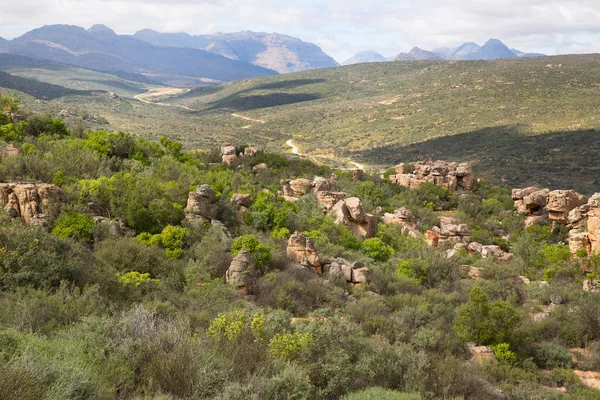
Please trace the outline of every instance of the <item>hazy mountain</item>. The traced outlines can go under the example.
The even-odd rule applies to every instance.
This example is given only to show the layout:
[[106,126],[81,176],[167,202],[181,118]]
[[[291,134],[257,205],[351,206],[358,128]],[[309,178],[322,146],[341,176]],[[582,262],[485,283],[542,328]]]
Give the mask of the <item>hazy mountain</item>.
[[415,46],[409,53],[400,53],[395,57],[394,61],[412,61],[416,60],[435,61],[440,61],[445,59],[437,55],[432,52],[421,49]]
[[325,53],[315,44],[305,42],[296,38],[275,33],[254,32],[248,31],[233,33],[219,33],[211,35],[194,36],[184,33],[161,33],[151,30],[143,30],[136,33],[134,37],[157,46],[186,47],[204,50],[235,60],[246,62],[283,73],[296,72],[312,69],[334,67],[339,65],[336,61]]
[[388,59],[379,53],[372,51],[364,51],[356,54],[354,56],[342,63],[342,65],[350,65],[362,63],[381,62],[389,61]]
[[491,60],[505,58],[518,58],[518,56],[513,52],[503,43],[497,39],[491,39],[483,45],[477,52],[471,53],[466,55],[463,59],[468,60]]
[[431,52],[445,59],[451,59],[452,55],[455,50],[454,48],[442,47],[434,49]]
[[210,52],[188,48],[156,47],[151,44],[127,35],[118,35],[106,26],[96,25],[88,30],[76,26],[60,25],[52,25],[33,30],[8,43],[8,52],[37,59],[45,59],[110,73],[142,74],[158,82],[180,85],[196,86],[206,82],[225,81],[260,76],[273,75],[277,72],[251,64],[230,59]]
[[482,48],[475,43],[471,42],[466,42],[454,50],[451,55],[450,59],[464,60],[472,54],[476,53]]
[[520,51],[516,49],[511,49],[511,51],[515,53],[518,57],[522,58],[537,57],[543,57],[547,56],[546,54],[538,53],[527,53]]

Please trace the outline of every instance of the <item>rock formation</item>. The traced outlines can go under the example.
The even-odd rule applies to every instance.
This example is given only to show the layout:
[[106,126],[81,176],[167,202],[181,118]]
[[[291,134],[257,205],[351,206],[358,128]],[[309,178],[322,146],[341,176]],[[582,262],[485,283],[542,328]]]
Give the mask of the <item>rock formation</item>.
[[0,203],[11,218],[20,218],[26,225],[35,225],[45,227],[47,223],[48,216],[57,213],[63,200],[63,194],[61,189],[57,185],[38,183],[0,183]]
[[286,180],[282,181],[282,188],[281,195],[298,198],[311,193],[316,194],[320,192],[326,192],[330,190],[335,180],[333,176],[329,179],[317,176],[311,181],[305,178],[300,178],[292,180]]
[[6,145],[0,149],[0,158],[5,157],[10,157],[17,156],[21,153],[20,152],[13,144],[8,144]]
[[567,219],[569,224],[574,228],[569,233],[569,247],[574,255],[579,249],[585,249],[587,253],[600,253],[600,193],[596,193],[584,204],[572,209],[568,214]]
[[546,210],[549,214],[549,219],[562,224],[568,224],[569,220],[568,217],[570,212],[574,209],[582,205],[588,201],[588,198],[572,190],[557,190],[549,193],[548,196],[548,200],[546,206]]
[[211,185],[199,185],[195,192],[190,192],[189,195],[187,205],[185,209],[186,219],[191,222],[201,222],[205,221],[209,222],[216,218],[217,207],[215,203],[215,195]]
[[330,213],[334,218],[335,224],[346,224],[350,230],[357,239],[362,240],[375,237],[377,233],[377,219],[374,215],[366,213],[359,198],[351,197],[340,201],[331,209]]
[[525,223],[526,227],[530,226],[539,221],[544,221],[548,219],[556,223],[565,225],[570,224],[572,219],[583,219],[583,215],[587,210],[580,210],[580,206],[584,205],[588,199],[584,196],[572,190],[559,190],[551,191],[548,189],[539,189],[535,187],[529,187],[524,189],[513,189],[512,193],[512,197],[515,202],[515,208],[518,213],[524,214],[526,218]]
[[459,187],[465,190],[472,190],[476,182],[471,167],[468,163],[459,163],[440,161],[427,161],[410,164],[401,163],[395,167],[396,175],[390,175],[389,179],[394,183],[411,189],[415,189],[427,182],[455,191]]
[[222,145],[221,150],[222,162],[229,165],[230,164],[237,159],[236,149],[231,143],[227,142]]
[[325,272],[331,277],[338,276],[343,277],[348,283],[357,284],[370,283],[370,270],[361,262],[352,263],[342,258],[336,258],[324,265]]
[[241,215],[247,212],[252,203],[251,200],[251,195],[247,194],[234,193],[232,196],[230,201],[232,205],[237,212],[237,213]]
[[409,236],[418,239],[422,238],[423,235],[416,229],[417,225],[417,221],[410,210],[404,207],[399,209],[395,210],[393,214],[389,213],[385,213],[382,221],[386,224],[391,224],[400,225],[402,228],[402,234],[405,236]]
[[433,227],[432,231],[438,234],[440,241],[467,241],[471,234],[471,231],[467,224],[462,224],[454,218],[446,216],[442,216],[440,219],[440,226]]
[[319,205],[325,212],[329,212],[338,202],[346,198],[347,194],[343,192],[320,191],[320,192],[315,193],[316,198]]
[[322,275],[322,266],[315,246],[312,240],[304,234],[299,232],[296,232],[289,238],[286,253],[288,258],[293,262],[301,265],[312,270],[318,275]]
[[245,294],[251,294],[253,290],[257,278],[255,261],[252,255],[247,250],[242,249],[232,261],[226,273],[226,281],[227,283],[236,287],[241,290]]

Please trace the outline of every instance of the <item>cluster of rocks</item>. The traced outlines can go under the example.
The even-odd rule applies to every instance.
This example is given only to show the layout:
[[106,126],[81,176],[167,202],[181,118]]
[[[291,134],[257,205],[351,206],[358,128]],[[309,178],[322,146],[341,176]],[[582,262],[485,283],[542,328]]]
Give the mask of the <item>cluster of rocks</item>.
[[221,146],[221,152],[222,162],[229,165],[239,157],[253,156],[260,150],[255,147],[248,147],[244,149],[244,152],[237,153],[237,149],[231,143],[227,142]]
[[412,213],[409,209],[403,207],[394,211],[394,213],[384,213],[383,220],[384,224],[398,225],[402,227],[402,234],[405,236],[412,237],[416,239],[420,239],[424,236],[418,231],[417,226],[418,224],[416,219]]
[[364,284],[370,282],[370,270],[361,262],[350,262],[342,258],[336,258],[324,264],[324,269],[330,278],[338,277],[342,277],[349,283],[356,285]]
[[14,145],[9,143],[1,148],[0,149],[0,158],[5,157],[10,157],[17,156],[21,153],[20,152]]
[[530,226],[539,221],[551,220],[554,223],[567,225],[569,222],[569,212],[587,202],[586,197],[572,190],[559,190],[551,191],[548,189],[540,189],[536,187],[529,187],[524,189],[513,189],[512,194],[515,207],[518,213],[525,214],[526,218],[526,226]]
[[334,218],[334,224],[345,224],[357,239],[362,240],[375,237],[377,233],[378,223],[377,217],[372,214],[366,213],[360,199],[353,197],[352,197],[341,200],[335,204],[330,213]]
[[214,191],[210,185],[201,185],[197,187],[195,192],[190,192],[188,198],[187,205],[185,209],[186,220],[189,222],[194,223],[210,222],[216,218],[217,208]]
[[395,167],[396,175],[390,175],[389,179],[395,184],[413,189],[416,189],[426,182],[429,182],[447,189],[454,191],[459,187],[465,190],[472,190],[476,182],[470,164],[466,163],[459,163],[440,161],[426,161],[409,164],[401,163]]
[[573,254],[582,249],[589,253],[600,252],[600,193],[596,193],[590,199],[572,190],[559,190],[551,191],[534,187],[530,187],[523,189],[514,189],[511,195],[515,201],[515,207],[519,213],[526,214],[526,226],[530,226],[536,222],[549,220],[556,224],[569,226],[573,228],[569,233],[569,247]]
[[47,227],[47,220],[50,215],[57,214],[63,201],[63,194],[61,188],[55,185],[40,183],[0,183],[0,204],[11,218],[18,218],[28,225],[34,225],[43,227]]
[[448,250],[446,254],[448,258],[454,257],[459,250],[464,249],[466,250],[468,254],[477,254],[484,258],[493,258],[499,261],[511,261],[514,257],[513,253],[505,252],[500,246],[494,245],[483,245],[477,242],[463,243],[465,242],[460,242],[455,244],[453,248]]
[[299,198],[303,196],[311,193],[315,194],[320,193],[330,193],[331,188],[335,183],[337,177],[334,173],[329,179],[317,176],[310,180],[305,178],[301,178],[290,180],[282,180],[282,189],[280,194],[285,197]]

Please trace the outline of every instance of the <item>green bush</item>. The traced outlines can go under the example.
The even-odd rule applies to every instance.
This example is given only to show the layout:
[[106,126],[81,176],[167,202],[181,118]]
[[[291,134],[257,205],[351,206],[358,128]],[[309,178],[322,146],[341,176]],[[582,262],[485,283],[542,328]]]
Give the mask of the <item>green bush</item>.
[[371,238],[364,241],[362,245],[363,251],[366,255],[376,261],[387,261],[393,254],[394,250],[391,246],[385,245],[381,239],[377,238]]
[[535,346],[534,362],[541,368],[550,369],[561,368],[568,369],[572,367],[572,357],[567,348],[553,343],[542,343]]
[[235,258],[241,249],[243,249],[251,253],[255,260],[257,269],[261,270],[271,261],[271,252],[269,247],[263,244],[253,235],[243,235],[234,240],[231,246],[231,250]]
[[92,241],[95,227],[95,222],[85,214],[76,213],[62,214],[56,221],[54,229],[52,230],[52,234],[62,239],[66,239],[72,237],[80,238],[88,241]]

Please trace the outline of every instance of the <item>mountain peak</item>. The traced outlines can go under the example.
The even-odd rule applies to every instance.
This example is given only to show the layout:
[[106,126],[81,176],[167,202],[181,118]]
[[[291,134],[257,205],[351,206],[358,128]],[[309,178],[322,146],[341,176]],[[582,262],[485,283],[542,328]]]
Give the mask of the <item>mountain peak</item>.
[[379,53],[374,51],[361,51],[349,59],[342,63],[342,65],[349,65],[362,63],[381,62],[388,61],[385,57]]
[[116,35],[116,34],[112,29],[105,25],[101,24],[96,24],[91,27],[88,30],[89,33],[99,33]]

